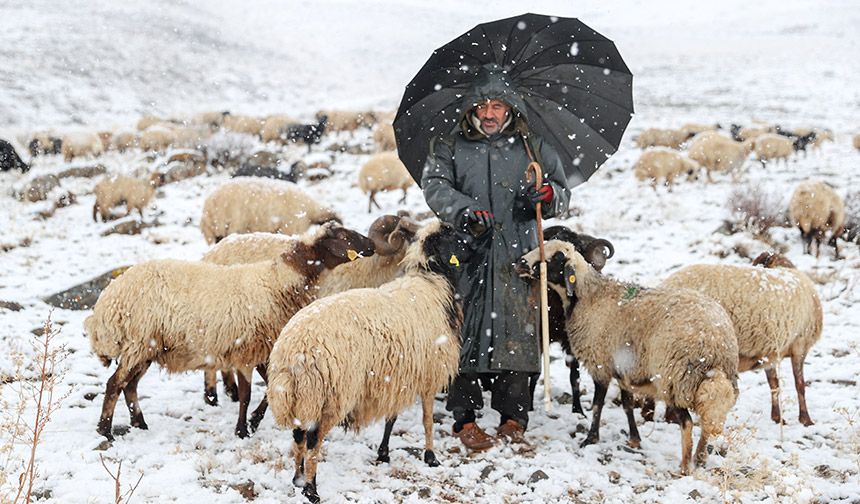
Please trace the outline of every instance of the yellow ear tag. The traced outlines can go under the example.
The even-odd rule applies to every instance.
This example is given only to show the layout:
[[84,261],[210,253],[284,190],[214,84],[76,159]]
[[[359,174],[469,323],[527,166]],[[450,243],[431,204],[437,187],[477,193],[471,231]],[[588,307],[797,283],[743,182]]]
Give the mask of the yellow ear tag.
[[451,258],[449,259],[449,263],[455,266],[455,267],[459,267],[460,263],[457,257],[455,257],[457,256],[452,254]]
[[574,274],[571,274],[568,278],[568,280],[570,284],[574,284],[576,280],[576,278]]
[[347,254],[347,256],[350,261],[354,261],[356,259],[361,256],[353,249],[348,249]]

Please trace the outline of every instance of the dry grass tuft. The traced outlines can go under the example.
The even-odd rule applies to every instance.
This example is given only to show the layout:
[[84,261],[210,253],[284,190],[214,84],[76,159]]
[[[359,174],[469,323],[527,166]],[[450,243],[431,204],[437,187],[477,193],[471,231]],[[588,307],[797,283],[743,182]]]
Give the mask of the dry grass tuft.
[[735,188],[730,195],[727,203],[730,211],[732,221],[736,229],[745,230],[757,237],[769,240],[769,231],[771,227],[778,227],[787,225],[787,219],[779,196],[757,187],[748,186]]

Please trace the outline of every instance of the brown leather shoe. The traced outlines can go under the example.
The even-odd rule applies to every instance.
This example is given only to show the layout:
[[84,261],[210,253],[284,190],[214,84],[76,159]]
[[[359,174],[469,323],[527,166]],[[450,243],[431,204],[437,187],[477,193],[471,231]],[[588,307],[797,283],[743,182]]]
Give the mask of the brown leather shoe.
[[474,451],[483,451],[489,449],[495,444],[494,439],[489,435],[474,422],[470,422],[465,424],[459,432],[453,432],[453,436],[457,438],[464,444],[467,449]]
[[497,437],[500,439],[506,440],[512,443],[528,444],[524,437],[524,427],[516,421],[512,419],[508,419],[501,425],[497,429]]

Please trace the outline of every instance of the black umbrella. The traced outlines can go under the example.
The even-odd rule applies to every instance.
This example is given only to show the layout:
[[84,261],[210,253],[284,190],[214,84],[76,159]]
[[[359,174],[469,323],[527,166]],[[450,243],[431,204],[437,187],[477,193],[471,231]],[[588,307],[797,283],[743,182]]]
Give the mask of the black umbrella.
[[526,110],[521,111],[528,119],[529,130],[552,144],[561,156],[570,188],[584,181],[617,149],[624,131],[632,116],[632,75],[612,42],[575,18],[564,18],[532,14],[518,16],[479,25],[435,51],[407,86],[394,122],[398,154],[416,180],[420,181],[432,138],[452,133],[472,103],[463,103],[465,96],[489,74],[505,80],[518,102],[524,102]]

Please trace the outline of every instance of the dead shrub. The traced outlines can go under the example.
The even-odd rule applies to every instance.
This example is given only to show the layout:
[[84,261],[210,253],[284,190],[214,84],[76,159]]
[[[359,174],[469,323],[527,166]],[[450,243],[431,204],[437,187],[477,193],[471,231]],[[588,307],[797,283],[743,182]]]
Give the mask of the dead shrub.
[[767,237],[771,227],[780,227],[788,224],[785,211],[782,207],[781,198],[777,195],[766,191],[758,187],[747,186],[734,189],[728,198],[728,205],[731,215],[731,219],[736,228],[747,231],[757,237]]

